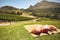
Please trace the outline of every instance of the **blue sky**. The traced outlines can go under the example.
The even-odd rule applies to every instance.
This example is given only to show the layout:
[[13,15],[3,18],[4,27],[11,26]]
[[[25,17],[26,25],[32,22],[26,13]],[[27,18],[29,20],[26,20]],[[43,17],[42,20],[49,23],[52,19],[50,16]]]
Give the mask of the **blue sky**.
[[[40,0],[0,0],[0,7],[3,6],[12,6],[18,8],[22,9],[21,8],[27,9],[25,8],[27,8],[31,5],[35,5],[36,3],[42,1]],[[50,1],[55,2],[59,2],[60,4],[60,0],[47,0]]]

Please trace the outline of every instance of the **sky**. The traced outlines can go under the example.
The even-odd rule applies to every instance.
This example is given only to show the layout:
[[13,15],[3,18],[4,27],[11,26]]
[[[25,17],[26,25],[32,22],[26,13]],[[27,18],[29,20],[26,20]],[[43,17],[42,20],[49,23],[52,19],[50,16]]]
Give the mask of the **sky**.
[[[0,0],[0,7],[5,6],[11,6],[21,9],[22,8],[26,9],[27,8],[31,5],[35,5],[37,3],[43,1],[41,0]],[[56,2],[60,3],[60,0],[46,0],[49,1]]]

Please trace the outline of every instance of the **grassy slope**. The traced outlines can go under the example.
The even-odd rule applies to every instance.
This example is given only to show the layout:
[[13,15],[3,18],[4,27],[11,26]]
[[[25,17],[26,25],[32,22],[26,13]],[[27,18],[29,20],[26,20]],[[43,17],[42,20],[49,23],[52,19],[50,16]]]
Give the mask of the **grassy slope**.
[[42,21],[38,22],[18,22],[12,25],[12,24],[8,26],[6,26],[0,27],[0,40],[60,40],[60,34],[59,33],[54,35],[49,35],[51,36],[47,35],[49,36],[44,36],[36,38],[32,37],[24,28],[23,26],[25,25],[32,24],[52,24],[56,26],[56,27],[60,29],[60,21]]

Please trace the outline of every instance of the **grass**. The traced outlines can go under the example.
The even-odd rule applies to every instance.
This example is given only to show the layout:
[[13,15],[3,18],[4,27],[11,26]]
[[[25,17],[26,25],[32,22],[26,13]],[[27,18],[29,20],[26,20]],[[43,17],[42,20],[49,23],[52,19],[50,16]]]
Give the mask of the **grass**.
[[25,21],[23,22],[17,22],[14,24],[13,24],[6,26],[1,26],[0,29],[0,40],[60,40],[60,33],[53,35],[43,36],[36,38],[32,37],[25,29],[24,26],[30,24],[50,24],[54,25],[58,28],[60,29],[60,21],[42,21],[36,22],[28,21],[30,22]]

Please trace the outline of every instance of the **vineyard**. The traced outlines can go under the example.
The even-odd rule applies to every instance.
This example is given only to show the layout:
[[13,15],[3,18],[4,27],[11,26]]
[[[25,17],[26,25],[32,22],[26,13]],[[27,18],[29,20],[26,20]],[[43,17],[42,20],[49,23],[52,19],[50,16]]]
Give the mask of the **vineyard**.
[[0,13],[0,20],[4,20],[13,21],[24,21],[33,19],[34,18],[25,17],[17,15],[6,14]]

